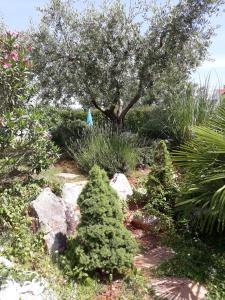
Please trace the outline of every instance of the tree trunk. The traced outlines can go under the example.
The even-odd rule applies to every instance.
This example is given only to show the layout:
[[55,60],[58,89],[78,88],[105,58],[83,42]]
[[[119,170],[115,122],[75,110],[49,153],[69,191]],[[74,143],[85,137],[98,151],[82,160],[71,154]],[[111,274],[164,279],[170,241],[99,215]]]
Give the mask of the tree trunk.
[[113,129],[117,132],[121,132],[123,130],[124,126],[124,119],[123,119],[120,117],[113,115],[115,116],[112,116],[111,120],[113,127]]
[[122,115],[124,103],[123,102],[120,98],[117,103],[114,107],[113,106],[109,112],[108,110],[109,114],[109,119],[111,120],[113,127],[114,130],[116,130],[116,132],[121,132],[123,128],[124,124],[124,117]]
[[97,109],[103,113],[110,121],[112,123],[113,129],[117,131],[117,132],[121,132],[123,130],[124,126],[124,120],[126,115],[130,108],[132,108],[135,103],[137,102],[140,97],[139,95],[136,95],[126,107],[124,109],[124,104],[122,100],[120,98],[118,101],[115,105],[113,105],[109,108],[104,110],[104,109],[99,106],[94,98],[93,97],[92,102],[96,109]]

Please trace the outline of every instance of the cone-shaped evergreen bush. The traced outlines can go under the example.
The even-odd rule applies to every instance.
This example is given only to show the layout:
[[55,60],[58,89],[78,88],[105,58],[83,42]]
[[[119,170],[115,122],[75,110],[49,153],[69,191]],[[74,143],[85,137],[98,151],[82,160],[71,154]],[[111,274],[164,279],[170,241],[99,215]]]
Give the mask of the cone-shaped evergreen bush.
[[149,174],[148,179],[146,185],[147,191],[148,201],[144,208],[147,214],[157,216],[161,220],[159,230],[164,229],[169,229],[172,225],[172,220],[171,218],[173,210],[174,203],[174,195],[176,194],[177,188],[174,179],[174,171],[172,163],[169,152],[166,145],[165,141],[160,141],[155,150],[154,154],[153,165]]
[[111,219],[121,222],[123,221],[123,216],[121,202],[120,202],[116,193],[109,184],[109,180],[107,175],[105,171],[101,170],[98,166],[94,166],[91,170],[89,174],[89,181],[82,192],[78,200],[78,204],[80,208],[82,218],[81,221],[81,226],[93,225],[98,224],[106,224],[111,221]]
[[157,178],[160,182],[163,185],[164,189],[169,189],[174,186],[174,171],[171,158],[168,150],[165,141],[161,140],[158,144],[155,150],[153,160],[154,163],[153,172],[150,173]]
[[94,166],[90,172],[90,176],[89,181],[79,197],[78,202],[81,213],[81,222],[78,228],[76,239],[70,242],[69,248],[67,252],[67,257],[71,262],[73,271],[76,275],[85,274],[95,274],[96,272],[110,274],[122,274],[128,269],[132,267],[133,261],[133,257],[137,249],[137,245],[130,233],[123,225],[123,220],[122,207],[119,199],[115,191],[110,187],[108,178],[105,171],[101,170],[98,166]]
[[155,150],[154,157],[154,164],[151,169],[151,171],[148,178],[147,185],[146,185],[150,202],[150,206],[152,203],[155,208],[164,213],[168,213],[172,204],[171,200],[175,191],[174,171],[171,159],[165,141],[160,141]]

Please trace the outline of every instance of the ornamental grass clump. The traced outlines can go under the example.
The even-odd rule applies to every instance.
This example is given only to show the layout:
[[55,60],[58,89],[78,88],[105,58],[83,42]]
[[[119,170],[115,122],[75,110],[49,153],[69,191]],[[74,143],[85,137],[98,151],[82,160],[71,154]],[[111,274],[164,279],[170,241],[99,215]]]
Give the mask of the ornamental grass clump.
[[81,222],[79,226],[76,238],[70,241],[66,256],[67,259],[70,263],[73,276],[80,277],[91,275],[107,275],[111,277],[117,274],[123,274],[133,266],[133,258],[138,246],[130,233],[123,225],[123,216],[121,204],[117,195],[114,190],[110,187],[108,178],[105,171],[101,170],[98,166],[94,166],[90,172],[90,176],[89,181],[80,196],[78,202],[81,213]]
[[112,127],[107,124],[102,127],[94,127],[89,130],[83,131],[83,136],[80,138],[75,138],[73,134],[70,135],[70,139],[66,144],[68,153],[76,162],[85,173],[88,173],[95,164],[105,170],[110,177],[119,172],[125,173],[129,173],[129,171],[134,170],[138,161],[137,142],[135,138],[131,135],[123,133],[115,132]]

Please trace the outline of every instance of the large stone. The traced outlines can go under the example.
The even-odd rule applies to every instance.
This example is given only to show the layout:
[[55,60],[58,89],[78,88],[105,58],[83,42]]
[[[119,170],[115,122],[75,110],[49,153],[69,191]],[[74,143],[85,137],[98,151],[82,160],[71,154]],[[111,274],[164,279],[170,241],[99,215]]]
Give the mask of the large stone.
[[77,223],[74,213],[73,207],[67,203],[62,199],[53,194],[49,188],[45,188],[35,200],[31,202],[29,209],[29,213],[34,219],[33,226],[34,232],[37,232],[41,227],[44,232],[45,236],[44,236],[47,248],[49,252],[57,251],[62,252],[65,250],[66,244],[66,236],[74,233]]
[[35,279],[31,281],[27,281],[23,283],[17,282],[12,279],[8,279],[0,288],[0,300],[57,300],[57,297],[55,293],[50,289],[49,288],[48,283],[43,280],[37,280]]
[[205,300],[206,298],[207,291],[204,286],[198,283],[192,281],[186,278],[164,277],[166,278],[159,278],[151,279],[151,286],[156,296],[160,298],[160,299],[175,300]]
[[65,183],[62,189],[62,199],[67,203],[68,203],[74,207],[75,210],[77,206],[77,201],[83,189],[87,182],[88,181],[79,181],[81,182],[71,183]]
[[160,220],[159,219],[159,218],[153,215],[148,216],[146,215],[133,215],[133,217],[131,221],[131,224],[136,228],[141,229],[147,231],[156,227]]
[[15,265],[13,263],[6,258],[2,256],[0,256],[0,264],[1,264],[7,268],[11,268]]
[[127,178],[124,174],[120,173],[116,173],[112,179],[111,178],[110,184],[112,188],[116,191],[118,195],[121,200],[127,200],[128,197],[133,195],[133,192],[130,184]]
[[16,282],[12,280],[7,280],[5,284],[1,286],[0,293],[0,300],[20,300],[20,294],[19,289],[20,291],[20,287],[19,283]]

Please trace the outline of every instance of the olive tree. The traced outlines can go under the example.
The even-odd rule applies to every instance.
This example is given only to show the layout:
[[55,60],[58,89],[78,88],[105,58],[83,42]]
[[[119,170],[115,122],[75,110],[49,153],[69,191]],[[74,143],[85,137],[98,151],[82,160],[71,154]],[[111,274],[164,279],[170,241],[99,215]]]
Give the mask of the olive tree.
[[209,21],[210,16],[217,13],[224,0],[180,0],[177,5],[164,4],[159,6],[146,4],[144,0],[140,0],[132,6],[128,7],[119,1],[115,1],[110,4],[104,4],[102,8],[96,8],[92,6],[87,7],[83,12],[79,12],[70,1],[56,0],[51,0],[48,6],[40,10],[42,14],[42,18],[39,27],[33,30],[31,35],[34,48],[33,56],[36,76],[40,86],[40,98],[44,101],[52,101],[55,105],[67,104],[73,99],[77,99],[84,105],[97,108],[117,126],[121,126],[128,111],[139,101],[148,95],[160,78],[165,78],[167,73],[172,74],[178,78],[187,77],[206,57],[214,30]]

